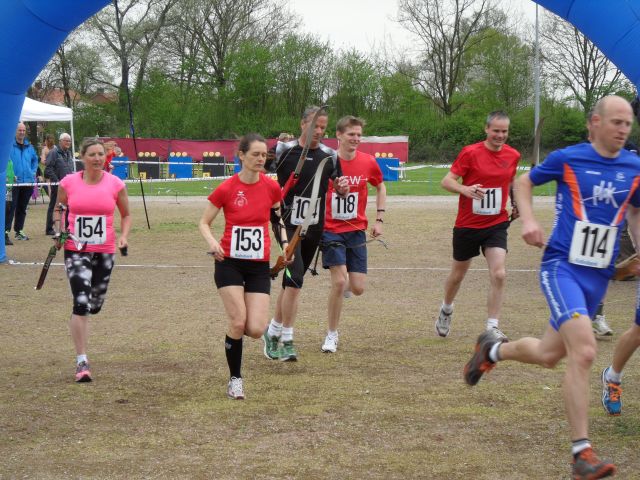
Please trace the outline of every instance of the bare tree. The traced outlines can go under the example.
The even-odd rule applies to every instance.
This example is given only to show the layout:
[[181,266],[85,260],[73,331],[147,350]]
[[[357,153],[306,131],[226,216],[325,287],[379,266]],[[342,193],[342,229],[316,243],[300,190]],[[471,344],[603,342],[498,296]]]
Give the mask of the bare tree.
[[138,88],[142,83],[151,54],[162,32],[170,17],[170,12],[180,0],[114,0],[113,5],[101,11],[89,21],[89,25],[96,33],[100,42],[106,44],[109,53],[118,65],[120,72],[119,97],[121,103],[126,102],[126,91],[130,84],[131,74],[135,71],[135,79],[134,88]]
[[455,102],[454,96],[459,89],[464,79],[466,66],[464,62],[466,52],[483,40],[483,32],[488,31],[501,16],[494,16],[495,12],[490,0],[399,0],[399,23],[416,36],[420,43],[417,63],[411,62],[411,68],[404,68],[403,73],[411,78],[415,86],[441,110],[447,117],[459,108],[460,104]]
[[597,100],[622,88],[624,83],[621,72],[600,52],[598,48],[573,26],[553,14],[546,14],[542,35],[545,45],[543,51],[543,58],[551,83],[562,92],[571,92],[583,109],[585,113],[589,112]]
[[58,47],[54,55],[37,79],[38,88],[32,89],[32,94],[36,97],[41,99],[54,89],[62,89],[65,105],[71,108],[75,107],[82,97],[94,93],[99,86],[112,85],[112,80],[96,48],[86,42],[82,32],[77,31]]
[[189,33],[189,38],[182,41],[196,49],[197,61],[192,67],[209,77],[216,88],[224,88],[228,80],[226,70],[228,56],[236,50],[243,41],[252,40],[264,45],[273,45],[283,36],[285,28],[290,22],[297,23],[296,17],[289,14],[285,7],[285,0],[182,0],[180,8],[180,22],[176,28]]

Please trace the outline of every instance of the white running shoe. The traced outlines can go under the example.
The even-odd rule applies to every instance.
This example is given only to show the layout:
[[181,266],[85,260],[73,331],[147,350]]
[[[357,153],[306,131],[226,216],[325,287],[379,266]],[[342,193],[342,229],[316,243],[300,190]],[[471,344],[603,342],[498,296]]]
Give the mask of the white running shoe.
[[490,330],[494,332],[496,336],[500,341],[504,342],[508,341],[508,338],[498,327],[494,326],[487,326],[487,330]]
[[595,334],[599,336],[612,336],[613,332],[607,323],[604,315],[596,315],[594,320],[592,322],[592,329]]
[[443,308],[441,308],[439,314],[438,318],[436,319],[435,326],[435,330],[437,334],[441,337],[447,337],[450,332],[450,328],[452,317],[453,312],[446,314]]
[[227,396],[232,399],[238,400],[242,400],[245,398],[242,378],[232,377],[231,378],[228,384],[227,392]]
[[346,300],[346,298],[350,298],[352,295],[352,294],[351,290],[348,289],[343,291],[343,296]]
[[334,353],[337,351],[338,339],[338,335],[333,335],[327,334],[327,335],[321,348],[322,352],[329,353]]

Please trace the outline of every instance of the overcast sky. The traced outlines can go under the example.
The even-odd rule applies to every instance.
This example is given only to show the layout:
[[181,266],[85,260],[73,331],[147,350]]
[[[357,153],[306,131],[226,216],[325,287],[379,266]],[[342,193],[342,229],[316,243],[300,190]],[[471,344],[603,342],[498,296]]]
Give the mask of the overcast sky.
[[[354,47],[363,52],[368,52],[380,47],[391,40],[396,47],[401,47],[409,45],[409,34],[404,30],[393,20],[397,15],[397,0],[325,0],[321,2],[317,0],[288,0],[290,9],[302,16],[304,24],[304,31],[317,34],[323,40],[330,40],[334,48],[350,49]],[[535,17],[535,3],[530,0],[501,0],[502,6],[513,9],[532,21]]]

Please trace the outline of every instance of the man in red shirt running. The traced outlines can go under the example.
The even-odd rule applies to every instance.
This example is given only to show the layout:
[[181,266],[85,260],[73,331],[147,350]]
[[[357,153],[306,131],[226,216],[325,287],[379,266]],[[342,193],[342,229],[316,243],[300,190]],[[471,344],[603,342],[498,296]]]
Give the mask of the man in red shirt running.
[[[445,284],[444,300],[435,324],[436,333],[443,338],[449,335],[455,297],[474,257],[482,252],[486,259],[489,271],[490,287],[487,304],[488,312],[486,327],[495,329],[500,336],[505,336],[498,328],[499,318],[503,298],[509,217],[506,210],[506,203],[521,154],[506,144],[510,121],[508,115],[500,110],[489,114],[485,126],[486,140],[464,147],[440,184],[448,191],[459,194],[458,212],[453,232],[453,263]],[[512,218],[517,216],[515,205]]]
[[386,199],[386,191],[381,170],[374,157],[356,150],[362,139],[364,120],[351,116],[346,116],[339,120],[336,127],[339,143],[338,156],[343,176],[348,180],[349,194],[342,196],[337,194],[332,184],[329,184],[325,202],[325,225],[320,244],[323,254],[323,267],[329,269],[331,274],[331,288],[328,300],[328,332],[321,349],[325,353],[336,353],[338,340],[338,328],[343,302],[343,295],[361,295],[364,291],[367,269],[366,233],[368,222],[365,211],[367,205],[368,183],[376,187],[376,218],[371,231],[373,237],[381,236]]

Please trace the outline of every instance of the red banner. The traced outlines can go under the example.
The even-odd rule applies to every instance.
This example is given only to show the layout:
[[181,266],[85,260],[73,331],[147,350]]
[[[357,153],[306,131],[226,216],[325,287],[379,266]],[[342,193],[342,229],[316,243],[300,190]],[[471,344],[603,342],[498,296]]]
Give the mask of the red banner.
[[[138,154],[149,152],[149,156],[157,156],[164,160],[170,158],[172,153],[177,156],[188,156],[199,162],[204,158],[216,156],[224,157],[227,162],[231,162],[237,151],[238,140],[221,140],[209,141],[145,138],[136,139]],[[400,136],[396,137],[364,137],[359,147],[360,151],[379,157],[388,158],[397,158],[403,163],[408,160],[408,137]],[[104,141],[111,140],[115,141],[122,150],[124,155],[132,159],[137,158],[132,138],[103,138]],[[322,143],[337,150],[338,144],[337,138],[324,138]],[[272,147],[278,139],[267,139],[268,146]]]

